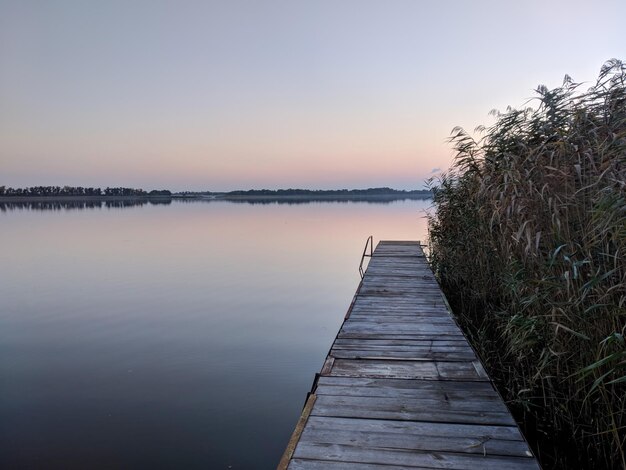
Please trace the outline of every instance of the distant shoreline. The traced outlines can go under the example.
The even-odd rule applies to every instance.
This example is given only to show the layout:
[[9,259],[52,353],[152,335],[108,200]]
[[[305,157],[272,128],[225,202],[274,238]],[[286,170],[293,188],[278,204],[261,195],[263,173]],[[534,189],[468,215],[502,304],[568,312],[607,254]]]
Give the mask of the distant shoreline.
[[0,203],[4,203],[47,202],[84,202],[88,201],[95,202],[118,201],[130,201],[167,200],[173,198],[170,196],[147,196],[94,196],[78,195],[76,196],[0,196]]
[[361,194],[353,195],[347,194],[323,195],[256,195],[252,196],[238,195],[225,195],[213,199],[220,200],[243,201],[250,200],[267,201],[278,200],[285,201],[289,200],[300,201],[348,200],[393,200],[416,199],[428,199],[432,198],[432,194],[411,194],[391,193],[389,194]]
[[0,196],[0,203],[56,202],[96,202],[119,201],[149,201],[153,200],[164,201],[170,200],[229,201],[300,201],[373,200],[385,200],[385,201],[410,199],[415,200],[432,199],[432,194],[414,194],[390,193],[388,194],[345,194],[295,195],[232,195],[224,194],[202,195],[180,195],[174,194],[170,196],[157,195],[111,196],[87,196],[83,195],[71,196]]

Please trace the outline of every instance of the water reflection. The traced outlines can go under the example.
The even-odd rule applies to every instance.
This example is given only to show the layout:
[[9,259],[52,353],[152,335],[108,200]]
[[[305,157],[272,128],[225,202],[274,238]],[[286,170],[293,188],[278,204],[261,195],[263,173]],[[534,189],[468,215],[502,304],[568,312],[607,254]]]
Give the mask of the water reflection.
[[337,203],[251,205],[217,201],[190,204],[174,201],[170,204],[135,204],[120,210],[87,210],[7,210],[0,217],[0,266],[0,339],[0,468],[233,468],[274,468],[291,434],[315,373],[319,370],[359,282],[357,268],[365,240],[372,233],[376,239],[424,239],[423,212],[429,201],[404,201],[387,204]]
[[172,199],[129,199],[107,200],[80,200],[39,200],[27,201],[23,200],[17,201],[0,202],[0,212],[4,212],[16,210],[49,211],[72,210],[96,209],[109,208],[127,208],[141,206],[148,204],[155,205],[168,205],[172,203]]
[[421,201],[430,200],[426,198],[412,198],[399,196],[355,197],[314,197],[284,196],[275,198],[270,197],[209,198],[141,198],[105,200],[98,199],[92,200],[87,199],[45,200],[38,199],[29,201],[22,199],[15,201],[5,200],[0,203],[0,212],[15,210],[33,210],[37,211],[58,210],[117,208],[126,208],[147,205],[170,205],[174,199],[177,203],[206,203],[227,202],[235,204],[264,205],[304,205],[314,203],[338,203],[342,204],[361,203],[380,205],[386,205],[401,201]]

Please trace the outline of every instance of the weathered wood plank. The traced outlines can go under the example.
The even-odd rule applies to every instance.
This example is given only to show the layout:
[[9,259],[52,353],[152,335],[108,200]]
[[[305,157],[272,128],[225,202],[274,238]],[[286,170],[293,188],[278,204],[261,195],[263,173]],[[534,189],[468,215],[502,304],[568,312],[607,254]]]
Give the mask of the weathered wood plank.
[[472,362],[415,361],[362,360],[335,359],[332,370],[329,375],[355,377],[373,377],[440,380],[455,379],[474,381],[489,380],[478,374]]
[[435,340],[439,339],[444,340],[453,340],[459,338],[465,338],[461,333],[449,333],[445,334],[439,333],[403,334],[385,333],[385,334],[377,332],[373,333],[365,331],[348,332],[341,330],[339,334],[339,338],[348,339],[369,339],[392,340],[396,339],[413,340]]
[[[381,266],[372,269],[372,273],[374,273],[379,283],[391,282],[393,280],[403,285],[412,282],[424,286],[426,293],[430,293],[439,287],[437,280],[425,271],[421,271],[411,268],[397,272],[389,271],[389,269]],[[373,279],[364,279],[362,280],[369,283],[373,281]]]
[[304,429],[307,422],[316,399],[316,395],[312,394],[308,396],[308,397],[305,405],[287,446],[277,467],[277,470],[282,470],[287,469],[294,452],[297,444],[300,440]]
[[410,345],[389,345],[371,344],[374,340],[369,341],[365,340],[362,340],[355,344],[344,344],[342,343],[333,345],[332,350],[357,350],[380,351],[414,352],[439,352],[443,353],[448,352],[474,352],[471,348],[461,343],[457,346],[452,346],[448,345],[442,346],[436,345],[434,341],[428,341],[423,345],[416,344]]
[[433,276],[427,271],[422,271],[416,268],[410,268],[400,271],[396,274],[388,268],[383,266],[377,266],[372,269],[372,277],[363,279],[363,283],[374,284],[387,284],[395,282],[401,285],[405,286],[412,282],[413,283],[424,287],[426,293],[432,293],[439,285]]
[[500,400],[488,400],[483,397],[472,397],[469,393],[462,396],[445,395],[441,396],[427,395],[415,398],[406,396],[394,397],[385,396],[339,395],[322,394],[320,390],[316,403],[318,407],[343,406],[347,408],[363,409],[373,411],[379,410],[384,411],[401,412],[412,411],[429,412],[434,407],[447,411],[469,411],[501,413],[507,414],[508,410]]
[[447,315],[453,317],[449,313],[445,304],[437,305],[433,305],[433,302],[423,303],[414,303],[410,302],[402,303],[400,299],[391,306],[388,302],[382,303],[367,302],[367,297],[360,297],[354,305],[354,309],[372,312],[375,311],[381,312],[382,315],[386,312],[402,312],[419,314],[420,313],[428,313],[430,312],[442,315]]
[[415,299],[407,299],[399,298],[390,303],[389,298],[383,297],[379,298],[375,296],[364,296],[360,293],[357,302],[362,304],[393,308],[395,307],[415,308],[434,303],[431,300],[419,298]]
[[408,389],[384,387],[358,386],[352,385],[318,385],[315,392],[318,395],[349,396],[378,397],[383,397],[401,399],[427,399],[443,401],[458,400],[465,400],[485,402],[494,401],[500,402],[500,398],[493,389],[482,391],[469,391],[465,389],[455,390],[448,390],[437,388],[430,388]]
[[347,461],[357,463],[395,465],[415,467],[459,469],[473,469],[480,468],[486,470],[536,470],[540,468],[534,459],[526,457],[480,455],[438,452],[426,452],[403,449],[373,449],[354,446],[334,444],[321,444],[305,442],[300,442],[296,448],[294,458],[336,461]]
[[429,316],[445,318],[455,318],[449,314],[444,306],[437,307],[419,306],[388,308],[390,307],[377,306],[360,303],[353,305],[352,312],[358,314],[383,317],[384,316],[404,316],[425,317]]
[[469,410],[446,410],[438,408],[429,410],[423,409],[381,409],[377,408],[369,409],[361,407],[344,405],[342,406],[331,403],[323,404],[317,404],[312,413],[315,416],[340,417],[363,419],[375,419],[436,422],[497,425],[516,425],[509,413]]
[[383,315],[376,316],[357,311],[353,311],[351,314],[352,322],[379,324],[407,323],[422,324],[426,323],[431,324],[438,324],[449,325],[453,327],[457,326],[453,319],[449,316],[437,315]]
[[323,444],[341,444],[373,449],[401,449],[425,451],[448,452],[507,456],[528,457],[526,442],[520,441],[499,439],[495,436],[476,436],[444,437],[419,434],[377,432],[370,430],[365,431],[360,429],[340,430],[324,428],[320,430],[310,425],[301,436],[300,442]]
[[403,434],[419,437],[426,436],[456,438],[462,437],[477,438],[482,438],[486,437],[494,439],[519,441],[525,442],[517,426],[497,426],[466,424],[423,422],[367,419],[359,419],[328,417],[311,416],[308,421],[308,427],[312,429],[329,429],[333,430],[370,432],[390,434],[390,435]]
[[288,470],[407,470],[408,467],[411,470],[429,470],[425,467],[417,467],[413,466],[409,467],[403,466],[370,464],[349,462],[302,459],[293,459],[289,465]]
[[335,340],[334,347],[346,345],[347,346],[359,346],[363,345],[378,346],[428,346],[441,348],[445,348],[449,347],[454,348],[471,348],[463,336],[459,336],[452,339],[421,339],[423,340],[415,339],[364,339],[338,338]]
[[413,393],[417,393],[422,390],[440,391],[444,393],[464,392],[476,395],[497,395],[490,382],[458,381],[407,380],[403,379],[376,378],[370,377],[352,377],[330,376],[321,376],[318,381],[318,387],[325,386],[369,387],[373,390],[384,392],[386,390],[405,390],[408,394]]
[[358,318],[351,318],[351,320],[343,325],[342,330],[347,331],[356,331],[363,330],[369,332],[378,332],[383,333],[396,332],[399,334],[411,334],[415,332],[445,332],[456,333],[459,327],[452,321],[441,324],[428,324],[423,322],[401,321],[393,323],[381,322],[375,322],[367,320],[362,320]]
[[357,359],[362,360],[366,359],[377,360],[401,360],[430,361],[434,360],[439,361],[470,361],[475,359],[474,352],[459,352],[413,351],[365,350],[352,350],[332,349],[332,354],[335,358],[342,359]]
[[[410,295],[395,296],[400,298],[398,298],[392,302],[389,301],[390,294],[385,293],[379,297],[372,295],[361,295],[357,300],[359,302],[354,304],[359,307],[363,307],[376,308],[381,310],[386,309],[392,310],[395,309],[399,309],[423,311],[429,308],[439,312],[447,311],[447,308],[443,299],[444,298],[430,299],[417,298],[414,300],[409,299]],[[391,304],[395,307],[390,307]]]

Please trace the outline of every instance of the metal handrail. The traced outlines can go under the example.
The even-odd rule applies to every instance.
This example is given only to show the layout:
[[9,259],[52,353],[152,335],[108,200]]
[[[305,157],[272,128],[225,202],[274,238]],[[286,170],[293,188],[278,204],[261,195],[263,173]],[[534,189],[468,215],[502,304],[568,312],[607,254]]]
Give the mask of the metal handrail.
[[[366,257],[372,257],[373,255],[373,237],[374,236],[370,235],[367,240],[364,248],[359,267],[359,272],[362,280],[364,276],[363,264],[365,256]],[[367,252],[368,244],[370,248],[370,252],[368,255]]]

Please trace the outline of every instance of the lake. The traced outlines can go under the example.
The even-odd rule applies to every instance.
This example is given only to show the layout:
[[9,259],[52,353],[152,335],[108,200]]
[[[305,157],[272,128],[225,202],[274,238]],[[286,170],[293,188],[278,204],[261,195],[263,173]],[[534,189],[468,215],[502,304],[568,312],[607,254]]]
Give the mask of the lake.
[[276,466],[294,428],[315,373],[319,371],[359,283],[358,266],[366,238],[426,240],[425,212],[431,200],[407,200],[384,203],[358,202],[319,202],[300,204],[256,204],[219,201],[175,201],[170,204],[147,204],[124,207],[65,207],[34,210],[27,207],[0,207],[0,456],[0,468],[103,468],[268,469]]

